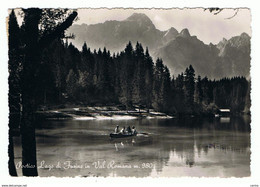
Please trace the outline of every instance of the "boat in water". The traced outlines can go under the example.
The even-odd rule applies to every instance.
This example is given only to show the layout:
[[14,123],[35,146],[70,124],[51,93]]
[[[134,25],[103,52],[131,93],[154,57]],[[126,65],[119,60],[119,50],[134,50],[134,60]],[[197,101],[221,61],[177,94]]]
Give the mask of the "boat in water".
[[140,132],[136,133],[133,133],[135,134],[129,133],[124,134],[120,133],[110,133],[110,137],[113,138],[122,138],[136,136],[143,136],[147,137],[148,135],[148,133],[144,132],[138,133]]
[[110,137],[113,138],[122,138],[127,137],[136,136],[136,134],[129,134],[115,133],[110,133]]

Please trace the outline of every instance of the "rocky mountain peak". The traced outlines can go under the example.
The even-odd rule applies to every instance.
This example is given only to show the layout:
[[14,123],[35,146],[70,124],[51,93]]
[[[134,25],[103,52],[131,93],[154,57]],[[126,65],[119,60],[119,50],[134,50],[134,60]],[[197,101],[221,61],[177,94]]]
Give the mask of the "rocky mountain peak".
[[167,30],[163,37],[164,42],[166,42],[176,38],[176,35],[177,37],[179,33],[178,32],[175,28],[171,27],[171,28]]
[[225,38],[224,38],[217,44],[217,48],[220,49],[224,47],[227,43],[228,40]]
[[222,41],[219,42],[226,43],[227,41],[227,39],[225,38],[223,38]]
[[247,33],[243,32],[240,36],[242,38],[250,39],[250,37]]
[[125,20],[124,19],[124,23],[126,23],[126,24],[130,22],[131,26],[132,27],[136,27],[136,28],[138,27],[144,29],[144,31],[147,30],[153,29],[152,30],[156,29],[153,23],[150,18],[146,15],[142,13],[135,13],[133,14]]
[[168,29],[164,36],[168,35],[172,35],[177,36],[179,34],[177,30],[175,28],[171,27],[172,28]]
[[142,13],[133,13],[131,16],[126,19],[126,21],[132,21],[146,23],[153,24],[150,18],[146,15]]
[[231,38],[229,41],[230,46],[238,48],[239,47],[241,47],[246,46],[250,44],[250,36],[246,33],[242,33],[240,36],[236,36]]
[[185,38],[191,37],[190,36],[190,34],[188,29],[186,28],[184,29],[180,32],[180,36],[184,37]]

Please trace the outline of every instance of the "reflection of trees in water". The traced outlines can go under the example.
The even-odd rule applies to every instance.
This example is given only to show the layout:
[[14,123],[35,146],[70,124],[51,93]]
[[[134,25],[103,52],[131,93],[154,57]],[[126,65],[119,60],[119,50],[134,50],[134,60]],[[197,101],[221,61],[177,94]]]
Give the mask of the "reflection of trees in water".
[[[142,149],[141,143],[145,145],[141,155],[143,156],[132,159],[141,159],[145,162],[150,162],[155,163],[155,169],[159,174],[165,166],[170,164],[170,153],[172,152],[189,167],[193,167],[196,163],[196,153],[199,158],[202,154],[207,155],[209,150],[213,149],[228,152],[234,152],[245,153],[250,148],[250,135],[246,132],[250,132],[250,118],[242,117],[231,118],[229,124],[221,124],[219,120],[214,118],[208,119],[191,118],[172,120],[158,121],[156,125],[159,127],[163,127],[160,134],[154,135],[146,144],[136,141],[137,143],[133,145]],[[150,145],[154,148],[148,151],[146,150]],[[142,174],[145,176],[150,176],[147,172]],[[176,127],[174,131],[170,129]],[[165,133],[165,136],[161,135]]]
[[[178,119],[171,121],[166,121],[162,123],[162,126],[166,126],[168,130],[173,126],[180,127],[181,131],[172,131],[171,135],[157,137],[155,140],[156,144],[153,145],[157,147],[159,153],[155,154],[158,159],[153,162],[156,162],[156,168],[157,172],[163,171],[161,170],[169,161],[169,157],[171,150],[188,166],[192,167],[196,163],[195,156],[197,153],[199,158],[203,154],[207,155],[210,149],[217,149],[226,152],[230,151],[233,152],[245,153],[249,150],[250,146],[250,134],[246,133],[250,131],[250,117],[246,116],[244,117],[236,117],[232,118],[228,124],[221,124],[219,120],[214,118],[208,119],[200,119],[194,118]],[[156,125],[160,126],[160,122]]]
[[230,117],[230,118],[229,122],[227,122],[221,123],[221,118],[182,118],[178,119],[168,120],[163,123],[164,126],[172,126],[189,128],[215,130],[227,130],[245,132],[250,132],[251,130],[250,124],[251,120],[251,116],[247,115],[243,115],[243,116]]
[[[142,166],[141,163],[154,163],[154,168],[138,168],[124,169],[120,168],[114,169],[86,169],[78,170],[76,174],[70,174],[68,175],[95,176],[109,176],[112,174],[119,176],[145,177],[150,175],[153,169],[158,173],[162,172],[163,168],[168,165],[172,166],[180,163],[189,167],[196,165],[196,158],[202,155],[207,155],[210,150],[216,150],[238,152],[244,153],[250,146],[250,134],[245,132],[250,132],[249,122],[242,118],[232,118],[229,124],[221,124],[218,119],[200,119],[192,118],[188,119],[158,120],[149,121],[143,120],[139,121],[140,124],[135,124],[139,131],[152,133],[147,137],[134,137],[111,140],[109,144],[109,140],[107,136],[102,134],[105,128],[109,129],[111,126],[88,124],[92,129],[83,130],[84,133],[77,133],[77,138],[73,138],[79,129],[85,129],[87,124],[75,124],[67,129],[62,126],[62,139],[57,133],[53,138],[57,137],[57,140],[52,140],[57,145],[73,148],[68,150],[69,156],[79,162],[86,161],[90,164],[95,161],[105,161],[108,163],[114,160],[116,164],[128,164]],[[173,155],[176,162],[170,159]],[[101,135],[94,134],[92,132],[95,132]],[[40,149],[45,152],[43,148]]]
[[[122,157],[126,157],[126,161],[128,161],[133,165],[139,165],[141,168],[137,169],[136,172],[131,172],[127,173],[127,176],[144,177],[149,176],[152,171],[153,167],[149,168],[143,168],[142,169],[142,164],[149,163],[155,164],[154,166],[157,172],[161,172],[163,167],[166,165],[169,160],[169,154],[172,149],[172,148],[171,144],[167,143],[165,145],[164,140],[163,140],[159,137],[154,136],[152,137],[138,137],[123,139],[115,140],[111,142],[117,145],[117,150],[115,147],[115,150],[118,154],[118,159],[121,159]],[[120,176],[125,176],[124,172],[120,171],[118,171]]]

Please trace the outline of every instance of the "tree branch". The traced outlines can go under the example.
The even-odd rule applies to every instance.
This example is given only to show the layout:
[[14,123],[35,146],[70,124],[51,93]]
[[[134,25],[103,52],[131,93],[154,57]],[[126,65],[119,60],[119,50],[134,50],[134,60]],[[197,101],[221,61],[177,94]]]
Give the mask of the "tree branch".
[[239,10],[240,9],[235,9],[236,11],[233,16],[226,18],[224,19],[231,19],[237,15]]
[[55,28],[57,29],[53,29],[55,30],[49,34],[42,37],[39,42],[39,46],[41,50],[47,46],[54,40],[57,38],[61,38],[65,30],[71,26],[74,20],[77,16],[78,15],[76,11],[75,11],[71,14],[70,14],[68,18],[62,23]]

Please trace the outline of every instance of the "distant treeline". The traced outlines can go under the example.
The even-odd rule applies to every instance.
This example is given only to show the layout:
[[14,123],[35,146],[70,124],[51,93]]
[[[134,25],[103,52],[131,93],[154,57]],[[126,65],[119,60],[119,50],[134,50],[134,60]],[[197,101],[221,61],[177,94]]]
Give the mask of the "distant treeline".
[[229,108],[234,112],[249,111],[250,101],[249,97],[250,93],[249,83],[244,77],[224,78],[220,80],[210,80],[206,77],[195,76],[195,71],[191,65],[181,74],[176,77],[171,77],[169,70],[163,63],[162,59],[156,59],[155,65],[149,53],[148,47],[144,50],[141,43],[136,43],[134,48],[130,42],[126,45],[125,50],[119,53],[111,55],[109,50],[105,48],[103,50],[99,49],[92,52],[85,42],[81,51],[70,43],[69,45],[61,40],[56,40],[51,46],[43,51],[41,62],[37,68],[32,71],[37,72],[38,78],[37,99],[38,105],[70,103],[86,105],[112,105],[119,104],[125,106],[127,110],[134,106],[142,108],[152,108],[158,111],[165,112],[171,114],[206,114],[215,113],[218,108]]
[[[34,104],[39,108],[40,106],[69,104],[84,105],[121,105],[127,109],[134,107],[149,109],[152,108],[157,111],[165,112],[169,114],[192,114],[196,115],[216,113],[218,108],[230,108],[233,113],[249,112],[250,104],[250,83],[244,77],[224,78],[220,80],[210,80],[206,77],[195,76],[195,71],[191,65],[181,74],[176,77],[171,77],[169,70],[163,63],[163,59],[158,59],[154,62],[149,53],[148,48],[144,49],[141,43],[137,42],[134,48],[131,42],[126,45],[125,49],[119,53],[110,55],[110,51],[105,48],[92,51],[88,48],[86,43],[82,46],[82,50],[78,50],[74,45],[61,39],[57,39],[41,51],[40,61],[32,65],[30,70],[34,77],[33,83],[34,87],[31,88]],[[9,41],[9,73],[10,71],[9,82],[10,89],[9,101],[10,107],[19,111],[20,95],[19,86],[23,84],[20,80],[23,64],[23,53],[20,40],[13,35],[13,41]],[[19,33],[19,28],[17,24],[10,33]]]

